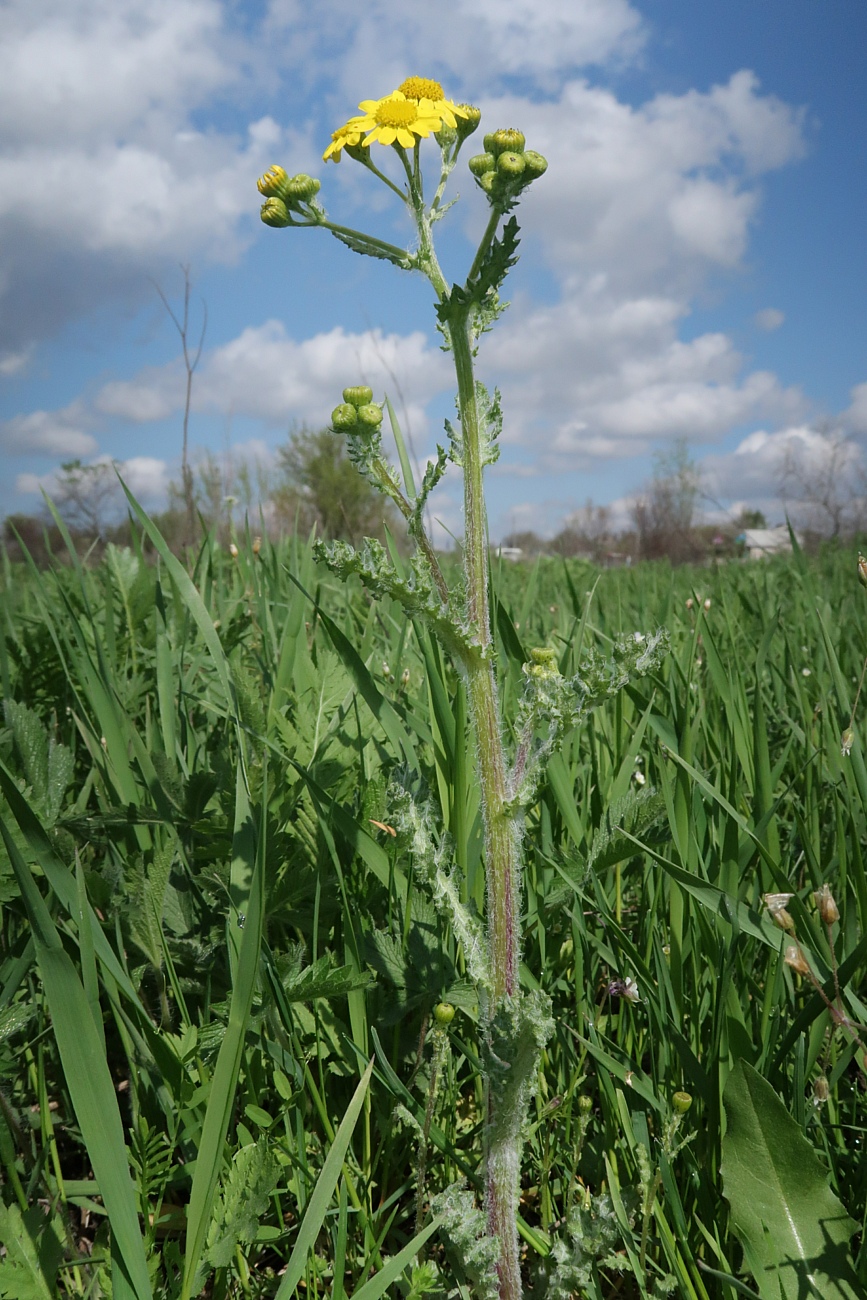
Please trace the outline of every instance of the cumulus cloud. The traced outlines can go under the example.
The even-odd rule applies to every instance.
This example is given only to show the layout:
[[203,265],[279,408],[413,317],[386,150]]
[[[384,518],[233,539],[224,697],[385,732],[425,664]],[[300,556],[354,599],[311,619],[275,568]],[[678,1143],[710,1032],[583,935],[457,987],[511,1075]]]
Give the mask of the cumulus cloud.
[[92,454],[97,448],[97,441],[88,427],[89,423],[81,403],[77,402],[62,410],[53,412],[41,410],[19,415],[0,424],[0,448],[6,455],[41,454],[53,457],[78,458]]
[[784,389],[774,375],[764,371],[745,372],[744,362],[726,335],[710,332],[687,342],[677,338],[677,329],[687,309],[683,303],[660,296],[621,301],[609,294],[602,280],[585,293],[574,293],[566,302],[532,311],[518,325],[507,320],[486,346],[483,362],[494,372],[504,393],[506,418],[503,441],[533,453],[539,466],[551,470],[585,467],[601,458],[633,456],[646,452],[655,441],[684,437],[694,444],[710,444],[740,425],[758,419],[790,420],[804,409],[804,399],[797,389]]
[[544,182],[533,189],[524,203],[551,262],[568,281],[604,273],[613,288],[692,292],[710,270],[731,268],[741,259],[758,202],[756,182],[761,175],[800,158],[805,149],[803,111],[762,93],[755,74],[741,70],[725,84],[680,95],[660,95],[637,108],[620,101],[613,92],[577,79],[566,84],[556,102],[531,102],[507,95],[485,105],[489,121],[520,121],[530,143],[550,160]]
[[867,434],[867,383],[861,383],[851,389],[851,404],[843,416],[843,421],[855,434]]

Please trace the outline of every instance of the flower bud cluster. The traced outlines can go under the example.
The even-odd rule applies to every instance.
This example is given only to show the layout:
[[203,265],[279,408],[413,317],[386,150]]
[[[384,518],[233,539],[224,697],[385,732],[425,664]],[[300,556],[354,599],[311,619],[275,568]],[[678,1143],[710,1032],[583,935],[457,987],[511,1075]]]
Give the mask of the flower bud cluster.
[[309,218],[310,214],[309,205],[321,188],[321,181],[303,173],[290,177],[283,168],[274,164],[258,179],[257,188],[267,201],[261,206],[260,216],[264,223],[278,228],[292,224],[291,214],[295,212]]
[[547,160],[534,150],[525,150],[525,138],[522,132],[513,128],[496,130],[484,136],[484,152],[471,158],[468,165],[478,184],[495,204],[513,199],[534,180],[547,170]]
[[353,433],[368,436],[378,431],[383,419],[382,406],[373,402],[373,391],[367,386],[346,387],[343,391],[344,401],[332,411],[331,421],[333,430],[338,433]]

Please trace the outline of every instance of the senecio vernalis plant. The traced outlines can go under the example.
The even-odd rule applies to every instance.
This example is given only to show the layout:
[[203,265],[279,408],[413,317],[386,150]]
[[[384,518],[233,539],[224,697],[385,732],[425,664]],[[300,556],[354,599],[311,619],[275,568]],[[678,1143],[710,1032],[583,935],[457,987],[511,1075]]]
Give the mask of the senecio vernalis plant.
[[[438,81],[411,76],[389,95],[360,103],[360,112],[336,130],[322,158],[339,163],[343,154],[363,167],[405,205],[416,235],[410,249],[331,221],[319,200],[320,180],[273,166],[259,179],[263,222],[278,229],[320,227],[353,250],[427,277],[434,291],[437,326],[453,359],[457,385],[458,427],[447,421],[448,447],[439,446],[417,489],[399,426],[388,400],[378,403],[365,383],[346,388],[330,419],[334,433],[344,436],[355,467],[401,511],[415,548],[406,569],[379,542],[368,539],[359,551],[343,542],[318,543],[318,556],[341,579],[355,573],[372,593],[397,600],[411,618],[425,620],[465,681],[483,811],[486,899],[484,919],[464,902],[448,836],[434,824],[430,808],[408,789],[392,790],[391,818],[399,825],[418,871],[453,928],[479,996],[483,1062],[487,1091],[484,1241],[462,1244],[479,1295],[514,1300],[522,1291],[516,1222],[524,1125],[542,1051],[553,1025],[547,996],[520,988],[522,835],[525,812],[532,803],[546,759],[567,730],[634,676],[654,670],[667,648],[665,633],[625,638],[607,659],[591,651],[578,677],[564,679],[554,649],[536,648],[524,669],[525,687],[513,743],[507,743],[498,700],[496,656],[491,624],[484,470],[497,459],[502,417],[499,392],[490,393],[473,373],[480,342],[506,308],[499,291],[516,258],[519,229],[514,211],[526,189],[544,175],[548,164],[542,154],[526,148],[521,130],[500,128],[484,136],[483,151],[468,159],[469,171],[487,198],[490,216],[464,282],[450,284],[437,257],[433,232],[452,204],[443,199],[461,149],[480,124],[480,109],[448,100]],[[464,495],[463,580],[449,588],[425,525],[426,504],[450,463],[462,470]],[[420,150],[430,140],[439,151],[439,172],[431,198],[427,198]],[[383,412],[388,411],[402,473],[383,454]],[[374,160],[374,144],[388,148],[399,179],[393,180]],[[463,1229],[477,1218],[462,1205]]]

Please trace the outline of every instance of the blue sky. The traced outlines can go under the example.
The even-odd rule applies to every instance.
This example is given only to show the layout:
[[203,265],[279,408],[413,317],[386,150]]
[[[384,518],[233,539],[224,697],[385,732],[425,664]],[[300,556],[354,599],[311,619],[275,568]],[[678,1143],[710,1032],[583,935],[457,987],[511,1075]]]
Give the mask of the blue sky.
[[[293,425],[323,426],[344,384],[364,379],[396,401],[420,459],[430,454],[452,407],[449,365],[438,348],[427,283],[352,254],[323,232],[267,230],[258,220],[257,176],[272,162],[318,175],[331,218],[405,244],[410,237],[400,205],[353,162],[320,163],[331,132],[366,98],[387,94],[408,74],[438,77],[451,97],[480,105],[485,129],[518,125],[551,164],[521,206],[522,258],[508,286],[512,307],[481,350],[480,375],[504,392],[504,451],[488,482],[492,536],[527,526],[549,536],[590,496],[623,522],[658,453],[684,437],[702,468],[708,495],[730,510],[756,505],[777,521],[780,468],[787,453],[819,471],[829,435],[842,440],[847,481],[855,482],[867,433],[867,251],[867,80],[861,75],[867,16],[862,0],[643,0],[456,0],[442,8],[330,0],[249,4],[192,0],[10,0],[0,22],[0,512],[35,510],[62,460],[115,458],[146,504],[158,509],[178,472],[183,388],[178,341],[153,284],[180,305],[182,262],[192,267],[194,329],[204,300],[208,326],[189,427],[193,449],[268,469]],[[452,185],[462,199],[438,231],[451,278],[462,279],[486,216],[482,198],[459,163]],[[447,478],[433,504],[445,534],[461,532],[459,484]]]

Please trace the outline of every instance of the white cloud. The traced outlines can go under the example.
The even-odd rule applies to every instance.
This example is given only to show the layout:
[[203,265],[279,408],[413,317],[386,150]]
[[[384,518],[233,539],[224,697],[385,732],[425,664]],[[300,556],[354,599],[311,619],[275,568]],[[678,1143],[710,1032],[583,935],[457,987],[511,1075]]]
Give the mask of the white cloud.
[[757,312],[754,318],[756,326],[763,331],[768,332],[772,332],[781,327],[785,320],[785,314],[780,310],[772,307],[768,307]]
[[[584,66],[628,59],[639,51],[646,35],[640,13],[626,0],[533,0],[453,0],[448,11],[421,5],[403,11],[396,22],[394,6],[386,0],[370,0],[362,7],[341,0],[319,3],[314,10],[296,0],[271,0],[269,25],[274,36],[295,44],[302,76],[312,65],[329,71],[332,83],[340,84],[350,99],[385,93],[411,73],[441,78],[455,97],[468,97],[477,103],[481,94],[514,74],[529,79],[546,91],[566,73]],[[423,66],[419,66],[419,51],[425,52]]]
[[481,371],[493,375],[503,390],[505,415],[504,442],[531,452],[538,466],[554,471],[588,465],[595,460],[640,455],[658,440],[685,437],[692,444],[712,444],[733,428],[757,419],[791,420],[803,410],[803,398],[797,390],[783,389],[774,375],[763,371],[744,372],[744,361],[724,334],[708,333],[686,342],[677,337],[677,328],[687,308],[672,299],[649,297],[623,301],[609,294],[601,280],[586,293],[575,292],[567,302],[529,312],[517,323],[508,317],[483,349]]
[[856,434],[867,434],[867,383],[862,383],[852,387],[850,395],[852,400],[850,406],[843,416],[843,421]]
[[420,331],[404,336],[374,330],[355,335],[338,328],[299,342],[289,337],[282,322],[274,320],[246,329],[239,337],[213,351],[205,358],[196,402],[198,406],[257,417],[273,426],[288,426],[294,419],[321,426],[341,399],[342,387],[364,381],[374,388],[378,401],[386,390],[394,397],[398,386],[409,397],[409,418],[416,429],[425,422],[424,407],[430,399],[452,382],[448,362]]
[[[123,460],[113,460],[110,456],[102,455],[84,461],[84,466],[114,466],[129,488],[140,501],[148,507],[164,505],[169,483],[168,465],[164,460],[146,456],[138,456]],[[16,490],[19,495],[29,495],[45,493],[50,497],[57,495],[61,475],[57,468],[43,475],[27,472],[16,475]],[[109,486],[117,489],[110,494],[115,513],[124,509],[124,500],[120,486],[111,474],[108,480]]]
[[744,71],[706,92],[691,91],[681,96],[661,95],[636,108],[618,100],[610,90],[571,80],[555,102],[532,102],[509,95],[485,104],[487,122],[520,122],[530,145],[548,157],[549,169],[524,200],[535,238],[543,240],[549,260],[568,281],[605,273],[611,286],[629,292],[657,290],[692,292],[711,269],[733,267],[742,255],[757,206],[756,177],[801,157],[804,150],[804,114],[761,92],[754,74]]
[[0,425],[0,447],[6,455],[41,454],[57,457],[79,458],[92,454],[97,448],[96,440],[87,428],[81,403],[73,403],[69,408],[53,412],[39,410],[16,416]]

